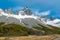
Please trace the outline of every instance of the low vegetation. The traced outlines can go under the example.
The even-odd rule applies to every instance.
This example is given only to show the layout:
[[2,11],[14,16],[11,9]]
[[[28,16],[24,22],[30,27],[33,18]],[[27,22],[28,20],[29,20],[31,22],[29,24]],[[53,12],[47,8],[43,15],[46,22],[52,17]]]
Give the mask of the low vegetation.
[[7,36],[12,35],[10,36],[14,35],[18,36],[23,35],[28,35],[28,33],[26,31],[29,29],[27,28],[17,24],[6,24],[8,25],[0,26],[0,36]]
[[[60,28],[55,27],[51,27],[53,28],[51,29],[42,25],[40,25],[40,27],[35,26],[37,27],[33,27],[34,29],[25,27],[21,25],[11,23],[11,24],[4,25],[3,21],[1,24],[0,22],[0,36],[22,36],[35,35],[42,35],[55,34],[60,34]],[[35,28],[37,30],[34,30]],[[2,25],[3,25],[3,26],[2,27]]]
[[48,26],[53,28],[50,28],[40,25],[42,27],[32,27],[38,30],[40,30],[44,31],[44,35],[53,34],[60,34],[60,28],[50,26]]

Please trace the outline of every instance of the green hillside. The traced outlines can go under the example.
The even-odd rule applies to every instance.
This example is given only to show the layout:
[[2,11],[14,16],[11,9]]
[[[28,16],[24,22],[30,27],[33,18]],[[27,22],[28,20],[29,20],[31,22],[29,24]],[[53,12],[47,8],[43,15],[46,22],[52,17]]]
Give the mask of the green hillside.
[[[21,25],[15,24],[12,23],[12,24],[3,25],[6,24],[2,22],[1,24],[0,22],[0,36],[22,36],[35,35],[42,35],[55,34],[60,34],[60,28],[55,27],[49,28],[42,25],[40,25],[40,27],[35,26],[37,27],[28,28]],[[50,26],[49,25],[49,27],[50,27]],[[35,29],[37,30],[34,30]]]
[[[17,24],[6,24],[8,25],[0,26],[0,36],[4,36],[7,35],[5,36],[12,35],[19,35],[17,36],[22,35],[27,35],[29,34],[25,31],[29,29],[27,28]],[[0,24],[2,25],[1,22]]]
[[53,34],[60,34],[60,28],[59,28],[52,26],[48,26],[53,28],[44,27],[46,26],[41,25],[41,27],[32,27],[38,30],[40,30],[44,31],[44,35]]

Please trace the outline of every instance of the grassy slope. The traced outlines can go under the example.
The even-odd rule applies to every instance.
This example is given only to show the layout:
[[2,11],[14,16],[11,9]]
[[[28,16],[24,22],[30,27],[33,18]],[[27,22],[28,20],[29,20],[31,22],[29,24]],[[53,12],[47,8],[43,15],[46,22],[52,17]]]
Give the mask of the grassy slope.
[[32,27],[39,30],[43,30],[45,33],[44,32],[45,36],[47,34],[60,34],[60,28],[55,27],[49,28],[48,28],[44,26],[43,25],[41,29],[41,27]]
[[4,23],[0,23],[0,32],[0,36],[9,36],[16,35],[14,36],[26,35],[43,35],[43,32],[42,34],[41,30],[44,31],[44,35],[51,34],[60,34],[60,28],[52,27],[52,29],[46,27],[42,25],[39,25],[42,27],[32,27],[38,30],[39,30],[41,31],[37,31],[30,28],[23,27],[22,25],[14,24],[9,24],[2,26],[1,25],[5,24]]
[[[17,24],[7,24],[9,25],[0,26],[0,36],[7,35],[28,35],[28,33],[26,31],[29,29],[27,28]],[[0,24],[1,24],[1,23],[0,22]]]

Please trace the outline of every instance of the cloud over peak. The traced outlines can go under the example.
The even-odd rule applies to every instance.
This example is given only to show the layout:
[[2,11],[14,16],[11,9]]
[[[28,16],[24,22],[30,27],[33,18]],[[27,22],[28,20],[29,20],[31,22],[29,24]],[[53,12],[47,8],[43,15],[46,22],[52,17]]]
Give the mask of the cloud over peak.
[[35,14],[38,15],[42,16],[46,16],[50,14],[50,10],[42,12],[36,11],[35,10]]

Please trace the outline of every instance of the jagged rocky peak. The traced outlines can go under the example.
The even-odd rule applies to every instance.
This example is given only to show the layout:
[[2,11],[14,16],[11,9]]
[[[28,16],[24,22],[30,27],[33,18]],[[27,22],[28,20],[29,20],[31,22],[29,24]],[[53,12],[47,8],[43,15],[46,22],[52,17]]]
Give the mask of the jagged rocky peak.
[[17,15],[32,15],[32,13],[30,9],[26,6],[26,8],[25,6],[22,10],[18,10],[17,12]]
[[5,13],[12,14],[13,14],[12,8],[7,8],[9,9],[5,9]]
[[55,16],[51,16],[50,19],[51,21],[52,19],[52,21],[56,19],[56,17]]
[[30,9],[26,6],[26,8],[25,6],[23,10],[24,12],[24,13],[28,15],[32,15],[32,13]]

